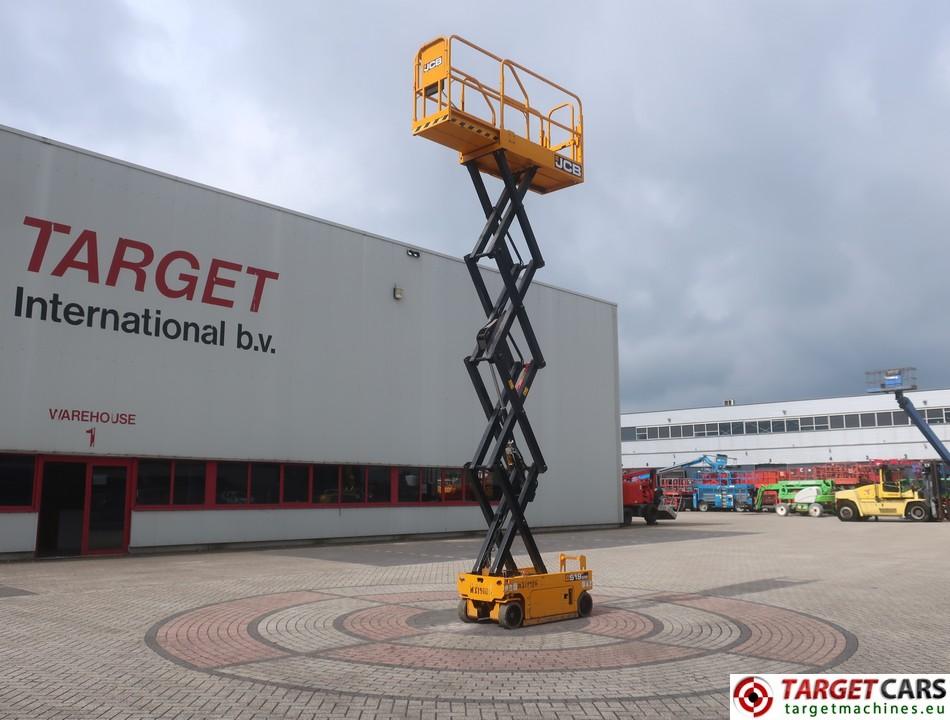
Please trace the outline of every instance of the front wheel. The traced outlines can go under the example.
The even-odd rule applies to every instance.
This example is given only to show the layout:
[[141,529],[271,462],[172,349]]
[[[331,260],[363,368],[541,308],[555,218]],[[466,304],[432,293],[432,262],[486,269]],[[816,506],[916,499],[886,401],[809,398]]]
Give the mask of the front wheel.
[[929,514],[925,505],[918,503],[916,503],[909,506],[906,511],[906,517],[913,521],[924,521],[928,519]]
[[708,504],[705,502],[700,502],[698,506],[698,510],[701,512],[707,512],[709,508]]
[[846,522],[856,520],[858,517],[857,509],[853,503],[846,501],[839,505],[837,512],[838,519]]
[[499,625],[507,629],[516,629],[522,625],[524,617],[523,610],[520,603],[515,601],[502,604],[499,611]]
[[787,516],[789,512],[789,509],[787,505],[783,503],[784,504],[779,504],[775,506],[775,512],[777,516],[783,517]]
[[808,512],[809,516],[817,518],[822,516],[824,512],[822,505],[818,503],[811,503],[808,508]]
[[462,622],[471,623],[476,621],[468,615],[467,610],[467,600],[463,598],[459,600],[457,608],[458,616]]
[[644,513],[644,518],[647,525],[656,525],[658,512],[656,506],[649,506]]
[[582,591],[578,597],[577,604],[577,612],[579,617],[586,617],[591,614],[593,606],[593,600],[591,595],[586,591]]

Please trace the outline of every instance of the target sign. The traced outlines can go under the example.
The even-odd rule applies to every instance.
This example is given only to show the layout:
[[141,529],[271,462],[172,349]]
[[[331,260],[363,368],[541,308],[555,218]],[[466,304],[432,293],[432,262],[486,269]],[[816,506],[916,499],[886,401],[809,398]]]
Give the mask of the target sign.
[[747,676],[737,683],[732,693],[734,706],[739,710],[755,718],[759,718],[767,713],[771,707],[773,702],[772,690],[767,681],[758,676]]

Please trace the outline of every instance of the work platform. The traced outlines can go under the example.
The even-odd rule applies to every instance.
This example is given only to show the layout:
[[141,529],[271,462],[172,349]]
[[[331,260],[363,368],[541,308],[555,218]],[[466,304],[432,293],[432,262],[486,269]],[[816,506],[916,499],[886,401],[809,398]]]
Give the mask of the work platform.
[[[481,172],[501,178],[502,173],[493,154],[499,150],[505,151],[511,172],[516,175],[532,167],[538,168],[529,188],[535,192],[546,193],[576,185],[584,181],[582,104],[578,96],[515,62],[501,58],[456,35],[436,39],[420,48],[415,59],[413,133],[458,151],[462,165],[473,161]],[[464,69],[467,63],[493,66],[498,78],[498,87],[489,86]]]

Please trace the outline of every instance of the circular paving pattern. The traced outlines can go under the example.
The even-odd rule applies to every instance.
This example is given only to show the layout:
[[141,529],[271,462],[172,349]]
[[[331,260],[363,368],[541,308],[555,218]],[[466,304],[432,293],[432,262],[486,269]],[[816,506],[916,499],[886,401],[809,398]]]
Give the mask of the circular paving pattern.
[[596,591],[592,616],[508,631],[494,624],[465,624],[456,619],[456,594],[443,588],[374,588],[295,591],[237,599],[186,611],[156,623],[146,635],[149,646],[169,660],[196,671],[303,690],[422,699],[495,700],[564,700],[678,697],[723,691],[730,673],[819,672],[833,667],[852,655],[858,645],[853,635],[836,625],[799,612],[735,598],[697,594],[645,592],[611,587]]

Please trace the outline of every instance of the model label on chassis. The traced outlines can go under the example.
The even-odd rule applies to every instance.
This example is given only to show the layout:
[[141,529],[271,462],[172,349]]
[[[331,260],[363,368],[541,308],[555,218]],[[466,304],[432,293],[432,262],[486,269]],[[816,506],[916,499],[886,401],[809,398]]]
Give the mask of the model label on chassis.
[[554,163],[554,167],[570,174],[576,177],[582,177],[582,167],[581,165],[559,155],[556,155]]

